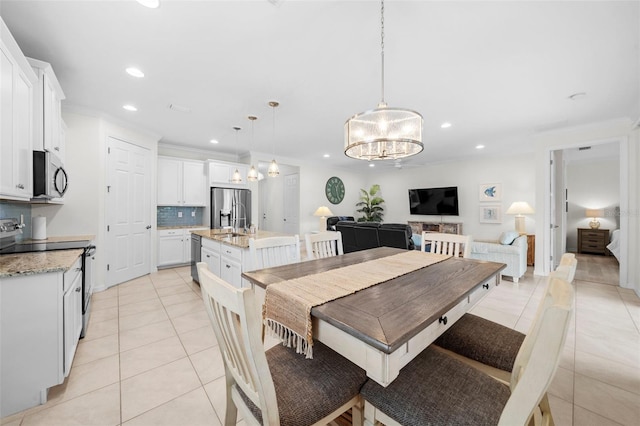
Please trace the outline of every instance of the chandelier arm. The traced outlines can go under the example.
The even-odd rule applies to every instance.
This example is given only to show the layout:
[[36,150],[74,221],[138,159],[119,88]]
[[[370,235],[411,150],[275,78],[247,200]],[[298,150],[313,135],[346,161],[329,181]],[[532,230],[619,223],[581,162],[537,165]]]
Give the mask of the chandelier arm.
[[384,49],[384,0],[381,0],[381,103],[384,104],[385,102],[385,90],[384,86],[385,72]]

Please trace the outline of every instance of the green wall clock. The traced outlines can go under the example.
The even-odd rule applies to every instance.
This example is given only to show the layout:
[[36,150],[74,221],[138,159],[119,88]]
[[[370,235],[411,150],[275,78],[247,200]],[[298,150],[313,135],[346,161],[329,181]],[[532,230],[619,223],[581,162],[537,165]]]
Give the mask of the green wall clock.
[[325,192],[328,200],[333,204],[338,204],[344,199],[345,191],[345,187],[343,181],[339,178],[334,176],[328,179],[325,186]]

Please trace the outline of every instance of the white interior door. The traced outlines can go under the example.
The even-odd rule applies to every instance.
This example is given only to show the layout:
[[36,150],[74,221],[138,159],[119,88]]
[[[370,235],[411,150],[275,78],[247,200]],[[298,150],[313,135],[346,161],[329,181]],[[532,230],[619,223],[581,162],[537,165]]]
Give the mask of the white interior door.
[[108,189],[106,206],[107,210],[107,241],[108,259],[107,286],[115,285],[149,273],[150,272],[151,186],[150,174],[151,154],[149,150],[114,138],[108,137],[108,172],[107,181]]
[[283,210],[283,216],[284,220],[283,227],[284,233],[289,234],[299,234],[299,174],[293,174],[285,175],[284,179]]
[[560,258],[565,251],[566,241],[565,220],[566,201],[565,196],[566,191],[564,177],[563,150],[551,151],[550,174],[550,204],[551,208],[550,227],[550,236],[551,248],[550,255],[551,265],[551,270],[555,270],[559,263]]

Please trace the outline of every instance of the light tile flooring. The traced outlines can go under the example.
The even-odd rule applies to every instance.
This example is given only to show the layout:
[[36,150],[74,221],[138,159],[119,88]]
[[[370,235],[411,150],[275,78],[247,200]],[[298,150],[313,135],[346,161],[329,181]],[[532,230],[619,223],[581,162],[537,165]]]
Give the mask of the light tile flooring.
[[[81,340],[70,375],[64,384],[51,389],[48,403],[3,419],[1,425],[110,425],[220,425],[224,414],[224,373],[220,354],[200,298],[199,287],[190,280],[189,268],[174,268],[145,276],[94,295],[92,317],[86,338]],[[576,280],[576,309],[558,373],[549,391],[552,410],[557,425],[637,425],[640,417],[640,299],[631,291],[593,281],[586,271],[594,265],[593,258],[580,256],[580,280]],[[517,286],[506,280],[474,308],[474,313],[526,332],[533,318],[545,285],[545,277],[534,277],[530,270]]]

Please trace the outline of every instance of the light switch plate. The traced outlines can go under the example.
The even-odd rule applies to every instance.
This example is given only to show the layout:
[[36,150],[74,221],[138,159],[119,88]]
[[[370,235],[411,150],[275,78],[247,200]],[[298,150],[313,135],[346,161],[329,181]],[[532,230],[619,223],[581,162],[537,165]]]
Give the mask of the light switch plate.
[[195,215],[195,211],[192,211],[191,213],[191,217],[195,217],[196,213]]
[[178,218],[182,218],[182,216],[183,216],[181,211],[179,211],[178,214]]

